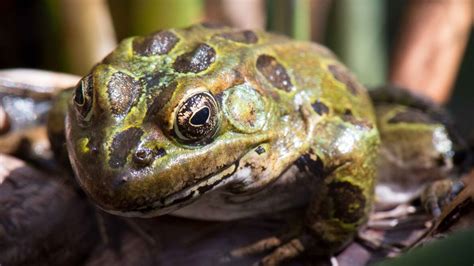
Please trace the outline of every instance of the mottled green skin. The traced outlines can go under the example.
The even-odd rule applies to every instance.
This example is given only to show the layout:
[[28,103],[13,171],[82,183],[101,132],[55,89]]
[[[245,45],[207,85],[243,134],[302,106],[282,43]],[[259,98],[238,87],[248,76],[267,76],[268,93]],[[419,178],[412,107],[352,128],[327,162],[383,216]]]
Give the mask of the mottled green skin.
[[407,202],[420,195],[425,186],[437,180],[448,178],[452,174],[453,166],[452,158],[454,154],[454,144],[449,135],[445,125],[433,118],[427,112],[423,112],[419,109],[399,104],[389,103],[376,104],[377,125],[381,135],[382,143],[378,164],[378,174],[377,199],[379,203],[392,205]]
[[[229,28],[207,28],[201,24],[187,29],[173,29],[166,32],[179,39],[170,49],[169,43],[161,43],[160,54],[150,54],[145,46],[152,38],[135,37],[122,41],[118,48],[92,69],[89,79],[92,90],[91,97],[84,96],[85,102],[91,104],[90,111],[82,113],[73,101],[66,117],[66,137],[69,156],[79,184],[98,206],[109,212],[130,216],[154,216],[179,209],[206,195],[224,191],[229,198],[245,195],[251,202],[266,201],[269,208],[252,210],[251,215],[280,209],[270,200],[278,195],[262,198],[258,196],[277,184],[285,184],[305,177],[311,194],[304,197],[308,199],[304,233],[313,236],[315,246],[325,245],[318,252],[332,252],[349,241],[356,230],[366,219],[373,200],[377,149],[379,141],[373,109],[365,89],[326,48],[313,43],[295,41],[284,37],[263,32],[242,32]],[[194,142],[180,140],[173,130],[177,108],[196,91],[208,91],[214,96],[218,105],[219,128],[216,133],[206,140]],[[189,60],[178,65],[179,57],[194,50],[202,42],[214,49],[215,57],[196,58],[192,67]],[[120,82],[110,82],[116,72],[122,72]],[[229,219],[218,214],[209,215],[210,219]],[[288,199],[286,206],[296,205],[296,195],[294,204]],[[131,91],[135,95],[133,100],[129,100]],[[187,211],[184,215],[194,217]]]

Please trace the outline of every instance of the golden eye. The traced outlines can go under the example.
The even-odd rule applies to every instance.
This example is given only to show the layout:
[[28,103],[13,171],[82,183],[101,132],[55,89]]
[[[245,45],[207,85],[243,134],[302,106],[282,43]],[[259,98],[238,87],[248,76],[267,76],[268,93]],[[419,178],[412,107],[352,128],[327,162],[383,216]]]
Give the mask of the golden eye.
[[73,97],[75,109],[80,119],[87,121],[90,119],[90,115],[93,101],[93,97],[92,76],[88,75],[82,79],[77,85],[75,89]]
[[179,140],[186,143],[204,143],[210,140],[214,135],[216,133],[219,126],[219,116],[217,103],[211,93],[207,92],[201,92],[192,95],[188,98],[179,106],[174,123],[174,131]]

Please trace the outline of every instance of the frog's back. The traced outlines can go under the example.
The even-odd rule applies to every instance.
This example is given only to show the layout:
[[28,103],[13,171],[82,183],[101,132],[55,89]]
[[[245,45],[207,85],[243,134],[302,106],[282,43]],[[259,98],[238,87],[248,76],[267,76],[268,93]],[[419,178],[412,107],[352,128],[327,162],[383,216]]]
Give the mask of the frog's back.
[[261,31],[239,30],[228,28],[223,28],[218,30],[204,29],[198,26],[194,28],[184,36],[184,30],[178,31],[188,41],[198,38],[197,42],[207,42],[216,49],[218,55],[227,57],[227,63],[236,62],[232,67],[239,70],[246,79],[256,84],[255,88],[263,94],[271,94],[276,101],[281,103],[282,99],[291,99],[294,106],[299,104],[299,99],[303,98],[308,99],[313,103],[313,107],[320,112],[329,112],[333,115],[343,116],[348,114],[374,121],[372,105],[365,89],[331,51],[325,47],[315,43],[294,40],[281,35]]
[[[206,87],[215,88],[212,92],[216,95],[233,85],[246,82],[252,85],[254,89],[264,96],[269,96],[279,104],[292,108],[301,104],[302,99],[309,100],[317,112],[327,112],[331,115],[342,116],[349,114],[358,118],[363,118],[374,122],[373,111],[370,101],[365,89],[338,59],[325,47],[315,43],[293,40],[284,36],[257,30],[242,30],[226,27],[216,27],[212,25],[200,24],[183,29],[172,29],[144,37],[135,37],[123,42],[119,48],[103,61],[119,68],[130,69],[140,76],[167,75],[179,83],[181,79],[187,82],[194,77]],[[153,55],[163,56],[165,60],[156,60]],[[162,65],[155,65],[158,61]]]

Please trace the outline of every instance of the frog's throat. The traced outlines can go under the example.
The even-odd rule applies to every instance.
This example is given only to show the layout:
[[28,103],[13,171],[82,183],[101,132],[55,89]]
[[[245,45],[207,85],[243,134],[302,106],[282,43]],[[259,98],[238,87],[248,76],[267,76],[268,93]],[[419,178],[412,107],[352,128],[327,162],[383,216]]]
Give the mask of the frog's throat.
[[112,214],[131,217],[153,217],[165,214],[176,210],[182,207],[190,204],[196,200],[205,193],[222,186],[231,178],[238,169],[240,158],[229,166],[225,166],[219,169],[217,172],[204,177],[201,181],[196,184],[181,190],[170,195],[159,201],[155,202],[151,205],[128,211],[103,210]]

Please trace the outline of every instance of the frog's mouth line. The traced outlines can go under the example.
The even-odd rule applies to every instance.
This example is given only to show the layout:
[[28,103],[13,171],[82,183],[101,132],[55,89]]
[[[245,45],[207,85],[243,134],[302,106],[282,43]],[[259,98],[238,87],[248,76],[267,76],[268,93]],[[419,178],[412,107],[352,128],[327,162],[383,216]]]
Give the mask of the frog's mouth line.
[[197,184],[190,187],[186,188],[167,197],[163,200],[163,204],[165,207],[168,206],[179,205],[195,198],[216,187],[220,184],[225,180],[233,175],[237,171],[240,160],[227,167],[223,167],[223,170],[219,171],[215,174],[211,174],[205,177]]
[[187,205],[200,196],[208,191],[213,189],[222,184],[222,182],[232,176],[237,170],[239,165],[240,159],[228,166],[225,166],[214,173],[204,177],[201,181],[194,185],[174,193],[159,201],[154,203],[150,206],[147,206],[128,211],[121,211],[105,210],[111,213],[123,216],[138,217],[152,217],[168,213],[173,211],[184,205]]

